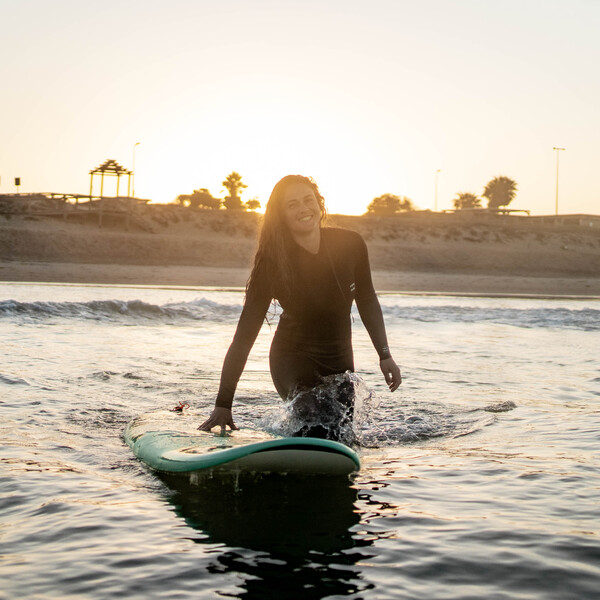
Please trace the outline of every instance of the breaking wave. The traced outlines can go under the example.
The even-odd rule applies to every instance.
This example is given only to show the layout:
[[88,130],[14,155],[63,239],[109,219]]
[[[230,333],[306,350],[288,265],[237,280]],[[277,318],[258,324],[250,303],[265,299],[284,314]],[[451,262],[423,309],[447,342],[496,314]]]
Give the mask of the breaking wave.
[[548,328],[573,329],[587,331],[600,331],[600,310],[587,307],[579,309],[571,309],[563,307],[525,308],[501,307],[489,307],[457,305],[426,305],[404,306],[395,305],[382,307],[386,317],[416,321],[428,322],[480,323],[487,322],[526,328]]
[[[96,300],[81,302],[54,302],[50,301],[22,302],[11,300],[0,301],[0,319],[15,319],[27,322],[54,319],[68,319],[116,322],[120,321],[149,324],[182,323],[190,321],[209,321],[220,322],[235,321],[241,312],[241,303],[228,304],[216,302],[205,297],[191,301],[170,303],[162,305],[145,302],[141,300]],[[555,307],[549,306],[537,308],[523,307],[454,305],[407,304],[383,304],[383,311],[386,319],[415,321],[419,322],[482,323],[486,322],[525,328],[550,328],[600,331],[600,310],[587,305],[580,308]],[[270,311],[270,317],[276,322],[276,311]]]
[[138,300],[102,300],[82,302],[20,302],[12,300],[0,301],[0,318],[15,318],[30,321],[53,319],[70,319],[115,322],[115,321],[154,322],[161,324],[172,322],[199,321],[199,320],[220,322],[238,318],[242,306],[222,304],[206,299],[199,299],[191,302],[171,303],[163,305],[157,305]]

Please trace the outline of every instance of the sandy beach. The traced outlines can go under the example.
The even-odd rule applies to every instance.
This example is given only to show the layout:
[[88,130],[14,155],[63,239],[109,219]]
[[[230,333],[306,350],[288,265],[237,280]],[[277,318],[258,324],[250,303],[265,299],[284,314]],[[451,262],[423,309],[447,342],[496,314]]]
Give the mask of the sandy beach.
[[[176,207],[148,207],[147,227],[126,231],[119,222],[100,228],[96,224],[27,217],[0,217],[0,282],[30,282],[207,287],[244,287],[255,250],[260,215],[252,214],[229,214],[187,210]],[[379,292],[434,293],[492,295],[580,296],[600,297],[600,233],[591,229],[553,229],[534,227],[522,220],[485,223],[435,219],[366,218],[333,215],[327,224],[357,230],[363,235],[369,248],[375,286]]]
[[[165,266],[22,262],[0,262],[0,282],[30,282],[120,285],[153,285],[157,286],[234,288],[244,287],[250,270],[245,268],[193,266]],[[373,271],[373,280],[377,292],[432,293],[459,295],[570,297],[576,296],[600,297],[600,278],[566,277],[537,277],[494,275],[476,275],[452,273]]]

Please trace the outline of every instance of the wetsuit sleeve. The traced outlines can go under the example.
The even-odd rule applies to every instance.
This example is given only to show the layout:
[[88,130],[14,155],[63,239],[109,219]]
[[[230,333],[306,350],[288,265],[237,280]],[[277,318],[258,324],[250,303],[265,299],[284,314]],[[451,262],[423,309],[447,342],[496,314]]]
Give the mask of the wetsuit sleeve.
[[233,340],[225,357],[221,375],[220,385],[215,405],[217,407],[231,408],[236,387],[244,369],[248,356],[259,332],[272,298],[267,290],[266,286],[253,285],[248,291],[244,305]]
[[391,357],[381,307],[373,286],[367,248],[363,238],[358,235],[356,244],[355,291],[355,298],[360,317],[381,360]]

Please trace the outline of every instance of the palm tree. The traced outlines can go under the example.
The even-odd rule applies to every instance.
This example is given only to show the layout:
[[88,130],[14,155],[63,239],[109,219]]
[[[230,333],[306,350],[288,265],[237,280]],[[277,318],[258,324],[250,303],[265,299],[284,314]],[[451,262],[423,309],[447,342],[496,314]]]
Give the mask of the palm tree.
[[488,199],[488,209],[496,209],[502,206],[506,206],[513,200],[516,195],[517,185],[515,181],[505,176],[498,176],[487,183],[482,195]]
[[242,176],[238,173],[234,171],[228,175],[226,179],[222,183],[229,193],[225,198],[223,203],[226,209],[241,210],[244,208],[240,198],[241,191],[248,186],[242,182]]
[[481,199],[473,193],[466,192],[462,192],[457,194],[456,198],[452,201],[456,210],[479,208],[481,207]]

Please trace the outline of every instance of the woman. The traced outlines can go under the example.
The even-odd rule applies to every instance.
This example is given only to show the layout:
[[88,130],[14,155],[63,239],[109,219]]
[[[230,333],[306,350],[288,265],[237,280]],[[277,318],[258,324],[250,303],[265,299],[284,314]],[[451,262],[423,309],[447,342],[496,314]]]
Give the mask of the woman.
[[[278,301],[283,310],[270,348],[270,370],[277,391],[284,400],[299,389],[309,389],[318,385],[323,377],[354,370],[351,336],[351,307],[354,299],[361,317],[380,359],[380,367],[390,390],[395,391],[401,383],[401,373],[389,351],[381,309],[372,284],[366,245],[360,235],[348,230],[321,227],[325,214],[324,200],[312,179],[298,175],[288,175],[277,183],[268,201],[253,269],[247,285],[245,304],[233,340],[225,358],[215,407],[211,415],[198,429],[208,431],[213,427],[238,429],[233,420],[231,408],[235,390],[249,354],[273,299]],[[301,435],[321,436],[321,432],[301,431]],[[353,398],[341,400],[351,407]]]

